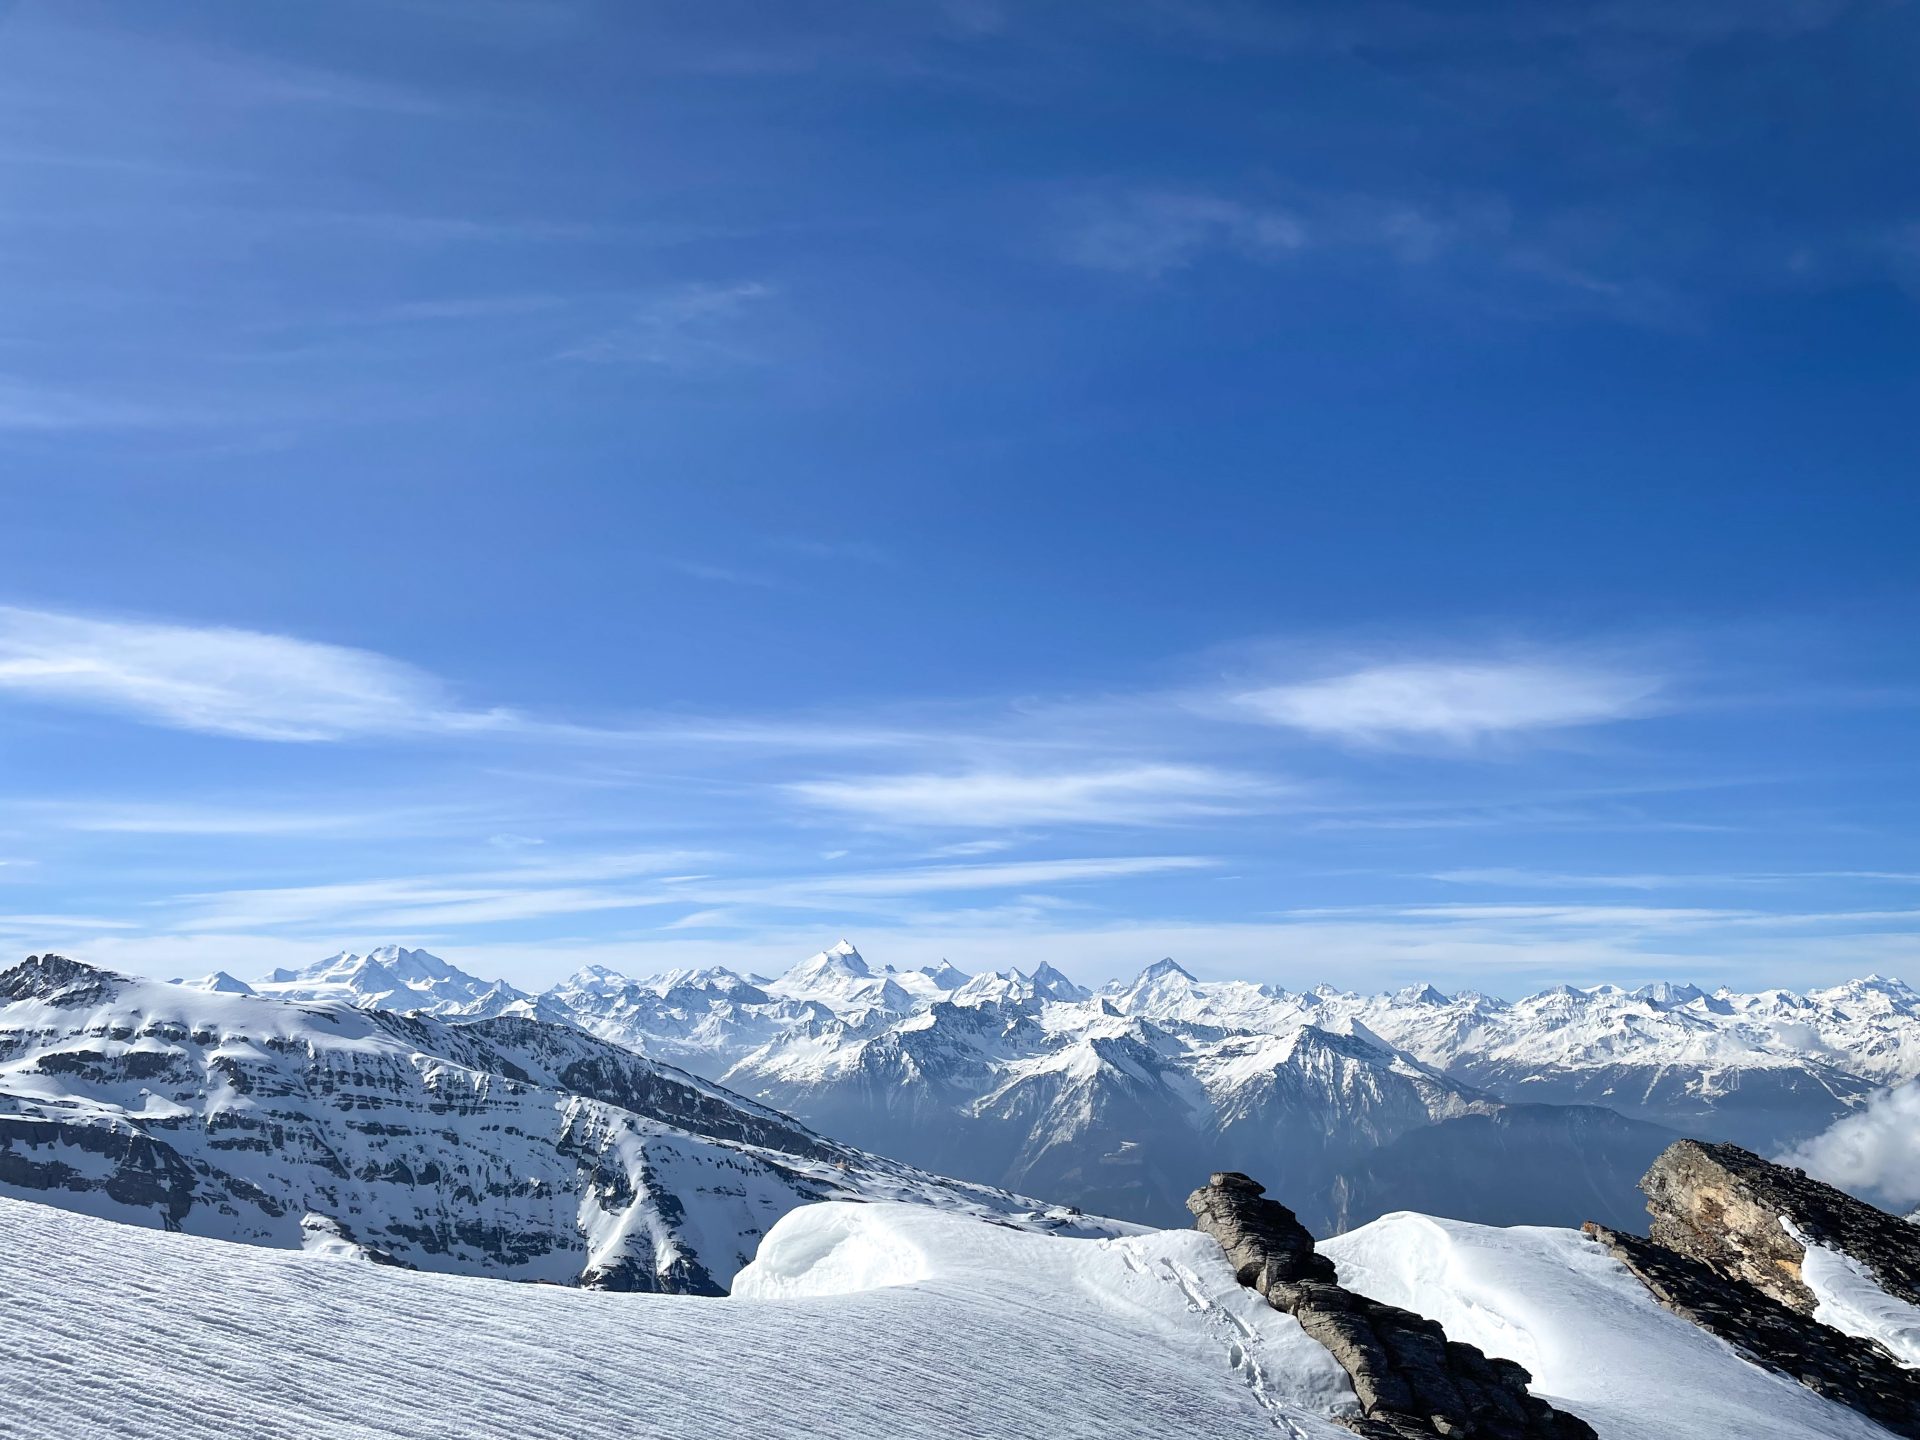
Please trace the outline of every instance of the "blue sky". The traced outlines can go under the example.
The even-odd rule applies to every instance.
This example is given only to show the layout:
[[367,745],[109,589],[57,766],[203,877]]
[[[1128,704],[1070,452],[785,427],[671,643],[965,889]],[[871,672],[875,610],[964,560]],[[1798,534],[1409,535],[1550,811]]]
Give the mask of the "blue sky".
[[1920,392],[1920,194],[1912,6],[1819,0],[1506,6],[1138,0],[1092,5],[343,0],[324,6],[19,0],[0,7],[0,954],[53,947],[147,973],[264,969],[396,939],[531,985],[593,960],[636,971],[714,960],[769,971],[847,933],[876,961],[1056,965],[1092,981],[1172,953],[1196,973],[1373,987],[1425,980],[1510,994],[1562,979],[1794,985],[1920,968],[1914,427]]

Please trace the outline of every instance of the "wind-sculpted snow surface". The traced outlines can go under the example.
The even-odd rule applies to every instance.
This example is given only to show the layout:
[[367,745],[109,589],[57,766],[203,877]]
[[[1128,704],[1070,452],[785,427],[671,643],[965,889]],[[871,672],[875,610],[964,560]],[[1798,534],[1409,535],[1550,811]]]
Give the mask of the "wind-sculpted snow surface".
[[[1343,1371],[1295,1322],[1237,1284],[1216,1242],[1192,1230],[1104,1241],[1049,1238],[920,1206],[827,1204],[793,1212],[775,1226],[730,1299],[615,1294],[401,1271],[318,1254],[268,1250],[122,1226],[48,1206],[0,1199],[0,1431],[23,1440],[232,1440],[517,1437],[639,1436],[647,1440],[1038,1440],[1256,1436],[1338,1440],[1355,1403]],[[1659,1307],[1601,1250],[1570,1231],[1499,1232],[1399,1215],[1327,1245],[1347,1284],[1446,1323],[1449,1333],[1524,1364],[1555,1404],[1584,1416],[1605,1440],[1882,1440],[1886,1432],[1749,1363]]]
[[776,1219],[799,1204],[845,1196],[917,1200],[1000,1215],[1039,1227],[1099,1227],[1013,1196],[941,1179],[822,1138],[782,1114],[568,1026],[509,1016],[464,1023],[335,1003],[300,1005],[258,996],[135,981],[49,955],[0,973],[0,1190],[116,1219],[269,1246],[350,1248],[416,1268],[622,1289],[720,1294]]
[[1327,1417],[1353,1404],[1342,1373],[1296,1325],[1236,1286],[1213,1242],[1189,1232],[1107,1242],[1048,1238],[909,1205],[822,1205],[787,1217],[733,1299],[607,1294],[420,1273],[122,1227],[79,1215],[0,1198],[0,1434],[28,1440],[247,1440],[512,1436],[525,1440],[617,1436],[664,1440],[822,1440],[1150,1440],[1267,1435],[1323,1440],[1349,1435]]
[[[1920,1307],[1886,1293],[1868,1268],[1844,1252],[1807,1241],[1799,1278],[1816,1299],[1813,1318],[1844,1333],[1876,1342],[1907,1369],[1920,1369]],[[1791,1221],[1783,1218],[1782,1224],[1791,1227]]]
[[1860,1415],[1739,1357],[1728,1345],[1656,1304],[1645,1288],[1598,1245],[1575,1231],[1543,1228],[1500,1229],[1398,1213],[1326,1242],[1319,1249],[1335,1261],[1343,1285],[1437,1321],[1451,1337],[1522,1365],[1532,1374],[1534,1390],[1593,1425],[1605,1440],[1886,1440],[1887,1432]]

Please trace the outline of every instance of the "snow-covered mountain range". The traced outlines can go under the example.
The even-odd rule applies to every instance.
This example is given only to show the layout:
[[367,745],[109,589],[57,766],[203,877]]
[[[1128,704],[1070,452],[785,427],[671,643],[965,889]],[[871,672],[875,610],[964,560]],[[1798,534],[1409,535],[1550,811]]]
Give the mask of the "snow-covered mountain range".
[[[381,1008],[396,990],[430,989],[453,1015],[472,1000],[465,978],[418,952],[318,967],[329,998],[302,1002],[243,992],[219,977],[199,988],[130,979],[51,955],[0,972],[0,1193],[41,1198],[104,1217],[254,1244],[350,1251],[416,1268],[623,1289],[719,1294],[753,1254],[760,1236],[794,1205],[832,1198],[909,1199],[1037,1227],[1102,1228],[1004,1193],[942,1179],[821,1137],[781,1113],[572,1026],[509,1013],[468,1021]],[[339,998],[362,980],[378,988],[361,1007]]]
[[1195,1169],[1231,1164],[1282,1175],[1309,1225],[1335,1231],[1401,1207],[1504,1224],[1583,1216],[1630,1225],[1640,1208],[1632,1183],[1675,1131],[1771,1151],[1821,1130],[1879,1088],[1920,1073],[1920,993],[1878,976],[1819,991],[1705,992],[1688,985],[1558,987],[1515,1001],[1421,986],[1379,995],[1198,979],[1169,959],[1094,992],[1047,965],[970,976],[949,964],[912,971],[871,964],[845,940],[771,979],[713,967],[635,979],[593,966],[538,996],[474,977],[422,951],[392,948],[332,957],[303,972],[278,971],[254,988],[295,999],[337,999],[457,1017],[497,1014],[569,1021],[601,1038],[706,1076],[856,1144],[954,1174],[1144,1221],[1169,1221]]

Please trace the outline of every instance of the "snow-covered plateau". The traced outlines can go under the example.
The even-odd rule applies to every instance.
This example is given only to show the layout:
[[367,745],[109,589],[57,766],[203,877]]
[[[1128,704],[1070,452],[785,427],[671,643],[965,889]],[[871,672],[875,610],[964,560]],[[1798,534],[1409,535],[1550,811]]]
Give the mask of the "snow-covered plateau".
[[[1236,1284],[1216,1243],[1197,1232],[1162,1232],[1105,1240],[1044,1236],[920,1205],[828,1203],[793,1211],[772,1228],[728,1299],[600,1292],[401,1271],[335,1255],[265,1249],[131,1227],[37,1204],[0,1200],[0,1434],[46,1440],[88,1437],[418,1437],[631,1435],[674,1440],[737,1440],[738,1436],[993,1440],[1261,1435],[1336,1440],[1353,1399],[1343,1371],[1293,1322]],[[1327,1246],[1348,1284],[1442,1320],[1456,1334],[1532,1369],[1537,1390],[1592,1423],[1604,1440],[1883,1440],[1886,1431],[1745,1360],[1661,1309],[1596,1246],[1569,1230],[1497,1230],[1409,1215],[1389,1217]]]

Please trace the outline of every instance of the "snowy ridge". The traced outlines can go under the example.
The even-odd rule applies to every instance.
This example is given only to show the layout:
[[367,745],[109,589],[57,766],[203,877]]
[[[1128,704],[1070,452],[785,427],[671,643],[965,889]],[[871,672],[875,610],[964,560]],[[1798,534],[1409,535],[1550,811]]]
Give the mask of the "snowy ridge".
[[574,1028],[511,1015],[465,1023],[337,1003],[307,1004],[128,979],[52,956],[0,973],[0,1190],[140,1224],[271,1246],[342,1245],[423,1269],[628,1289],[720,1293],[777,1217],[799,1204],[845,1196],[951,1205],[1042,1228],[1116,1230],[987,1188],[950,1181],[826,1140],[776,1111]]

